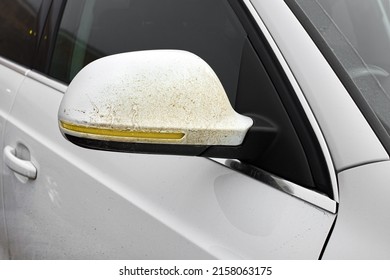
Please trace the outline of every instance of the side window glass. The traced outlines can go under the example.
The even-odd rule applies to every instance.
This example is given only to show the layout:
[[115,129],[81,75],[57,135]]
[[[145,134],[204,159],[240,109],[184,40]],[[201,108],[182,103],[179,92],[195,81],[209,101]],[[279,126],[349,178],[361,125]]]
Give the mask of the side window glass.
[[0,55],[6,58],[27,66],[31,66],[34,52],[38,36],[38,32],[37,28],[38,24],[38,14],[43,0],[2,0],[0,3],[0,23],[1,21],[0,30]]
[[201,57],[210,64],[221,80],[233,104],[237,88],[242,50],[246,38],[246,34],[235,14],[226,0],[116,0],[112,1],[96,0],[90,1],[68,0],[58,34],[49,74],[54,77],[68,84],[81,68],[92,61],[101,57],[117,53],[141,50],[158,49],[178,49],[190,51]]

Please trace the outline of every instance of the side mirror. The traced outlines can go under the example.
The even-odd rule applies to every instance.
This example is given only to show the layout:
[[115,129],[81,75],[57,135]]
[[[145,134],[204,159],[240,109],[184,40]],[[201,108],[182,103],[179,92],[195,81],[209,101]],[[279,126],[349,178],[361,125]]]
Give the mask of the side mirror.
[[91,63],[81,70],[69,85],[59,109],[59,124],[62,134],[74,144],[89,148],[114,151],[165,154],[198,155],[214,156],[206,153],[209,148],[216,147],[215,157],[225,157],[229,147],[234,147],[234,154],[239,154],[239,149],[253,123],[251,118],[236,113],[231,106],[223,87],[215,73],[207,63],[197,56],[186,51],[170,50],[152,50],[118,54],[102,58]]

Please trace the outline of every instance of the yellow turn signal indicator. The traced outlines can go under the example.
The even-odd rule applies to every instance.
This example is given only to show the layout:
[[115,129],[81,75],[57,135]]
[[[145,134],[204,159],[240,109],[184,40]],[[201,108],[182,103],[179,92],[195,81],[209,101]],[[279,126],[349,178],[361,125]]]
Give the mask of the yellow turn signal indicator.
[[80,125],[71,124],[66,122],[60,121],[60,124],[62,128],[67,130],[73,132],[84,134],[90,134],[98,136],[109,137],[116,137],[125,138],[132,139],[130,138],[137,139],[148,139],[153,140],[151,139],[162,140],[181,140],[185,135],[184,133],[176,132],[151,132],[145,131],[123,130],[118,130],[106,128],[89,127]]

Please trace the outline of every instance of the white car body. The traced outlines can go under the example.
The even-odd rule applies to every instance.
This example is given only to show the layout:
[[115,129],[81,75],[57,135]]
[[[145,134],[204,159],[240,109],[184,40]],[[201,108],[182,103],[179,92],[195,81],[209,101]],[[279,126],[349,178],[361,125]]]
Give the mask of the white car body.
[[59,131],[57,117],[58,109],[67,86],[0,56],[0,158],[4,159],[6,146],[15,149],[37,168],[36,180],[29,180],[15,173],[5,164],[5,160],[0,161],[1,174],[0,183],[0,258],[27,259],[246,259],[390,258],[390,252],[390,171],[389,155],[327,61],[284,1],[244,0],[245,4],[268,41],[291,83],[320,144],[330,175],[334,195],[332,199],[278,177],[264,173],[277,182],[272,186],[229,168],[225,161],[194,157],[116,153],[83,149],[67,141]]

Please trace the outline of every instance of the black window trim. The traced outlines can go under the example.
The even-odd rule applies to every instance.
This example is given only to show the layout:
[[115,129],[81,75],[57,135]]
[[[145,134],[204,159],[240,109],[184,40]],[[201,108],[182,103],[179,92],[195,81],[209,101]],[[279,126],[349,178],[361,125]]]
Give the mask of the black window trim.
[[311,169],[313,179],[316,186],[322,186],[321,191],[332,199],[338,195],[333,193],[338,187],[333,185],[337,183],[331,180],[330,172],[335,172],[328,164],[323,153],[322,148],[302,106],[288,77],[269,43],[243,0],[239,1],[233,0],[228,0],[238,16],[247,32],[250,40],[258,55],[261,59],[281,99],[297,133],[306,154],[307,159]]
[[34,60],[33,69],[39,71],[40,73],[49,77],[48,73],[51,59],[54,49],[58,31],[67,0],[43,0],[46,1],[51,1],[46,10],[46,20],[42,26],[41,33],[37,46],[38,46],[35,55]]

